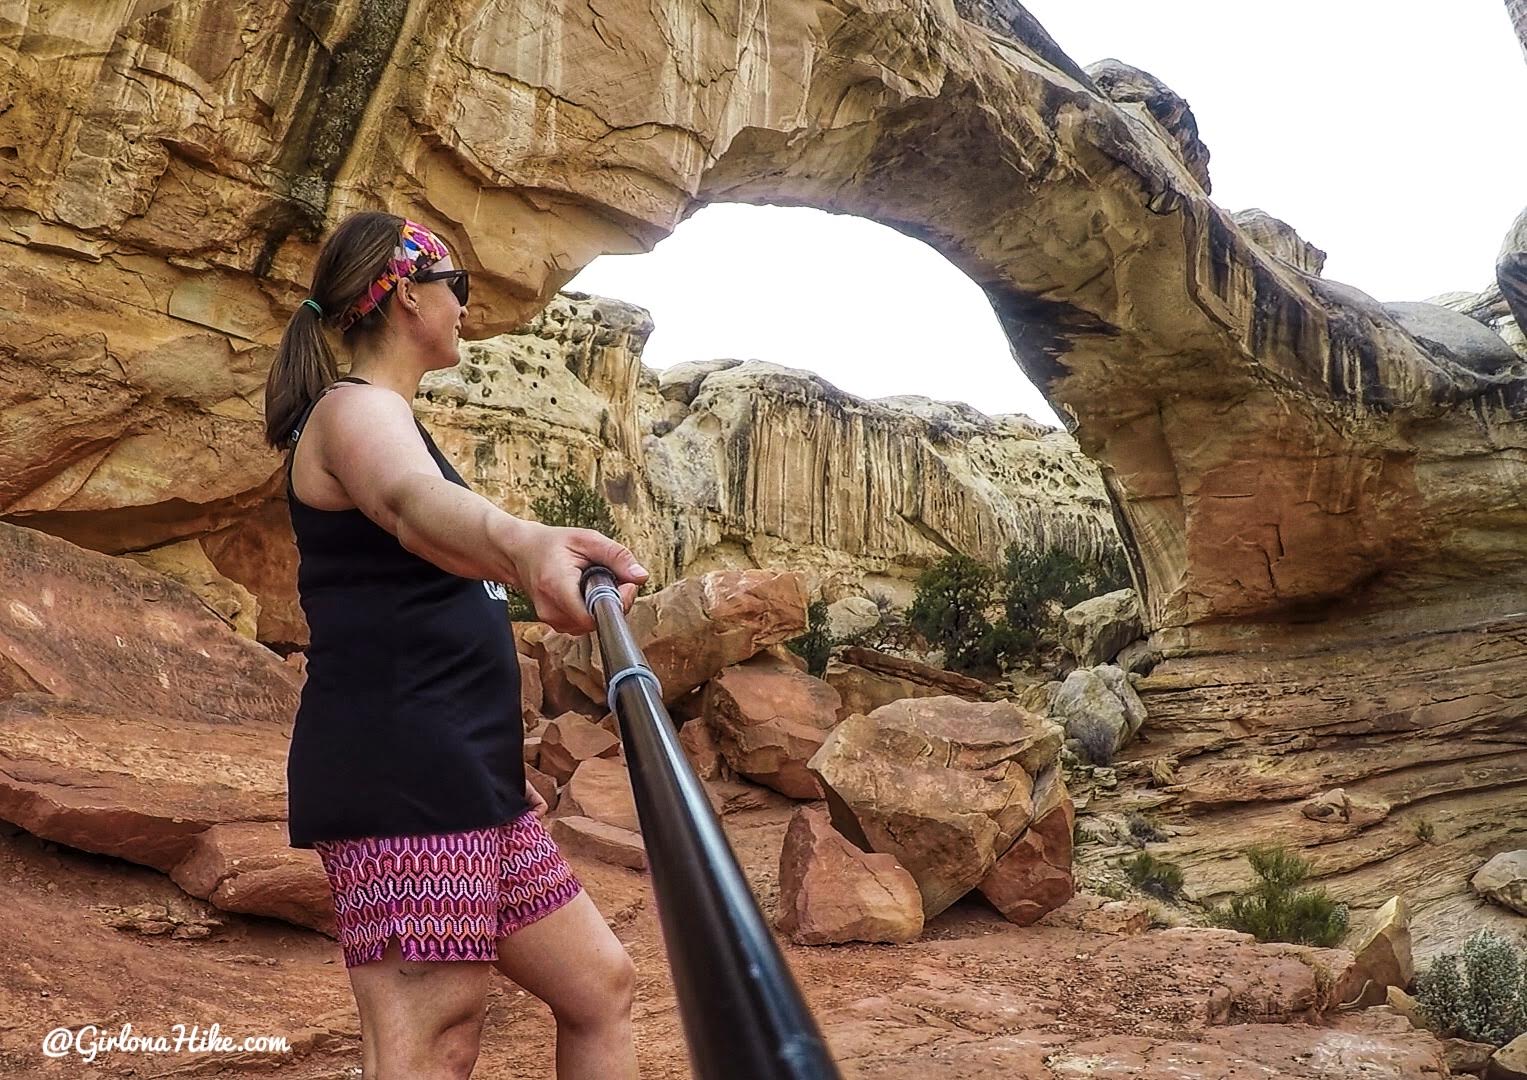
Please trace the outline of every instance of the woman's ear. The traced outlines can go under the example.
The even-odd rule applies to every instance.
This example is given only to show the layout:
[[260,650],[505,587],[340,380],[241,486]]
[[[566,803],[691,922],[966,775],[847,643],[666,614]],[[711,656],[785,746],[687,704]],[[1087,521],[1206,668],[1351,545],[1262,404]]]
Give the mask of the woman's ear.
[[416,290],[416,283],[407,278],[401,278],[396,285],[396,303],[402,305],[413,314],[418,314],[418,306]]

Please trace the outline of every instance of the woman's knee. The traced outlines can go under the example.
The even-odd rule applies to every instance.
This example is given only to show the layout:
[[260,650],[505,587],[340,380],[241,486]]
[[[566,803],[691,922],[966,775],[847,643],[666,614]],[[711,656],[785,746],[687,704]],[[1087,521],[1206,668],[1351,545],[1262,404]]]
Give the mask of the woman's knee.
[[608,953],[596,970],[586,971],[579,981],[581,993],[560,1003],[553,1010],[559,1022],[577,1027],[595,1027],[629,1020],[634,998],[635,982],[635,967],[624,946],[617,946]]

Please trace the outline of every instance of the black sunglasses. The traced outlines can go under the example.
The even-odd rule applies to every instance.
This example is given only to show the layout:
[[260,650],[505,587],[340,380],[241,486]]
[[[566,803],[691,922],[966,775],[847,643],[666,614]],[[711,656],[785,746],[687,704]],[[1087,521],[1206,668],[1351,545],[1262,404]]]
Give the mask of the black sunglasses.
[[452,269],[454,270],[420,272],[410,276],[412,280],[420,284],[436,281],[446,281],[462,307],[466,307],[469,295],[469,272],[464,269]]

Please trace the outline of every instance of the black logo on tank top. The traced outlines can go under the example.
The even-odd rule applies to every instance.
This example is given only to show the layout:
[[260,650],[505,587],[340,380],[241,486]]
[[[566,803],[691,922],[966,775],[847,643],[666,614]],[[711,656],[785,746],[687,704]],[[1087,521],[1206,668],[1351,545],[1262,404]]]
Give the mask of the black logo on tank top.
[[504,584],[498,582],[483,580],[482,583],[489,597],[496,600],[503,601],[507,603],[508,599],[507,590]]

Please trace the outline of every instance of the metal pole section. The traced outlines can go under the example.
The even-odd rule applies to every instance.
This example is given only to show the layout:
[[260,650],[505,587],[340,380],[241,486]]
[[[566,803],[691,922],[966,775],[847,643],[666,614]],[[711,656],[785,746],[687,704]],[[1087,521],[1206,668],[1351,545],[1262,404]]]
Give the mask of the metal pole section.
[[617,714],[651,872],[669,963],[695,1076],[701,1080],[840,1080],[838,1071],[765,922],[705,792],[682,751],[658,683],[631,635],[611,572],[596,565],[585,570],[580,583],[585,601],[595,618],[612,709]]

